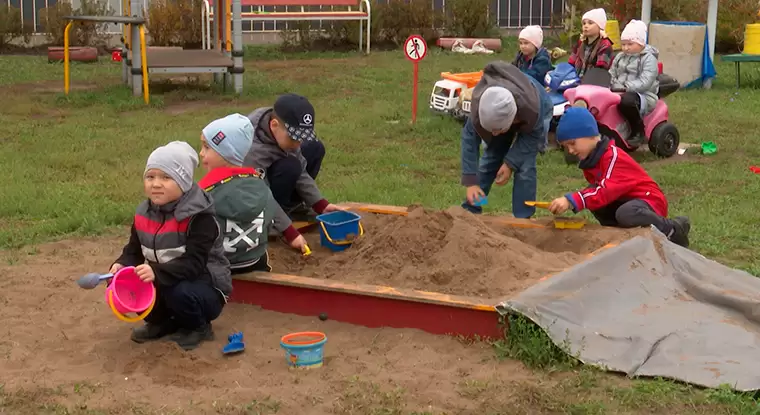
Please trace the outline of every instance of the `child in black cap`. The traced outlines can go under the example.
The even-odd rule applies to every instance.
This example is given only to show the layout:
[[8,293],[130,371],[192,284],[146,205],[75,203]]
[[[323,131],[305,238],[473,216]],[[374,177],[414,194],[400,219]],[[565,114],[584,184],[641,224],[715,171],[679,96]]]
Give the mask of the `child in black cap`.
[[256,108],[248,117],[254,128],[253,142],[243,162],[243,166],[264,170],[273,195],[279,206],[274,217],[274,228],[279,231],[292,247],[305,252],[306,240],[292,225],[291,215],[299,211],[312,209],[319,214],[341,209],[323,198],[315,182],[325,155],[325,148],[314,133],[315,117],[314,108],[305,97],[295,94],[286,94],[278,97],[273,107]]

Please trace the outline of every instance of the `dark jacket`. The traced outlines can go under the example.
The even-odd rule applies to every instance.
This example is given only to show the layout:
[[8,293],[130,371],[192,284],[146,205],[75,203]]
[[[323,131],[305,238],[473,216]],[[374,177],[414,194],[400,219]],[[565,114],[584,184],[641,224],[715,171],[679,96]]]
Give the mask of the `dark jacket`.
[[[527,157],[535,157],[547,137],[549,121],[552,115],[553,105],[543,85],[523,73],[514,66],[505,62],[494,62],[485,67],[483,77],[473,92],[470,117],[461,131],[461,162],[462,172],[461,183],[465,186],[478,185],[478,168],[481,140],[489,143],[493,140],[509,140],[513,142],[506,155],[504,161],[513,171],[517,171],[517,166]],[[513,126],[505,133],[493,138],[492,133],[483,129],[478,120],[478,104],[483,91],[490,86],[503,86],[512,92],[516,102],[518,123]],[[476,99],[475,91],[479,92]]]
[[[255,109],[248,117],[254,127],[254,133],[253,142],[243,162],[243,166],[267,170],[274,162],[287,157],[295,157],[300,161],[302,168],[301,174],[296,184],[296,192],[307,205],[313,208],[315,212],[322,213],[329,202],[323,198],[315,181],[306,171],[306,161],[299,148],[292,152],[287,152],[281,149],[272,135],[269,125],[273,109],[269,107]],[[274,216],[274,227],[290,241],[300,234],[292,226],[292,221],[278,203]]]
[[478,114],[480,99],[484,91],[491,86],[498,86],[506,88],[513,94],[517,109],[516,117],[520,123],[519,132],[530,133],[539,119],[540,103],[539,93],[530,79],[515,66],[503,61],[496,61],[487,64],[483,71],[481,79],[473,89],[470,116],[474,126],[480,137],[487,143],[492,139],[492,133],[484,129],[480,123]]
[[155,273],[157,287],[172,286],[183,280],[207,280],[226,297],[232,292],[232,283],[229,263],[223,253],[221,233],[216,222],[212,198],[195,183],[192,188],[177,201],[159,207],[146,200],[137,207],[129,241],[116,262],[126,266],[136,266],[147,262]]
[[519,68],[524,73],[532,77],[541,84],[544,84],[545,77],[548,72],[554,69],[551,60],[549,53],[545,48],[539,48],[535,55],[530,58],[526,58],[519,50],[512,64]]
[[213,197],[216,219],[223,236],[223,246],[225,255],[228,259],[232,270],[250,267],[258,262],[267,252],[269,227],[272,222],[274,213],[277,208],[277,204],[261,174],[252,168],[236,167],[224,167],[211,170],[198,184]]

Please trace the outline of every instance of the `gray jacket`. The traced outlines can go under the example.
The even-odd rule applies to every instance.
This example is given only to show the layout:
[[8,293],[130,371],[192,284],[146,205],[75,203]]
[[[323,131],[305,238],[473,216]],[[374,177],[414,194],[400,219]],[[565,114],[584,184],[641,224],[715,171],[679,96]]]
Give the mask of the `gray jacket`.
[[517,109],[516,117],[522,123],[519,132],[527,134],[532,132],[536,123],[540,118],[540,97],[529,76],[523,73],[519,68],[505,61],[493,61],[485,66],[481,80],[474,88],[472,93],[470,118],[477,133],[486,143],[490,143],[492,132],[486,130],[481,126],[479,118],[479,105],[481,96],[486,89],[492,86],[499,86],[508,89],[513,95]]
[[[269,123],[273,109],[269,107],[255,109],[248,117],[254,128],[253,142],[243,162],[243,166],[266,170],[276,161],[289,157],[296,157],[300,161],[302,168],[301,174],[297,181],[295,190],[307,206],[311,207],[323,198],[314,180],[306,171],[306,161],[299,148],[292,152],[287,152],[281,149],[270,132]],[[274,228],[281,233],[292,225],[292,221],[279,204],[275,203],[277,207],[274,216]],[[269,183],[266,174],[265,179]]]
[[609,71],[613,88],[626,88],[627,91],[640,93],[643,97],[641,113],[645,115],[654,109],[658,99],[657,94],[659,89],[658,74],[658,61],[659,51],[651,45],[647,45],[639,54],[632,54],[619,53],[614,59]]

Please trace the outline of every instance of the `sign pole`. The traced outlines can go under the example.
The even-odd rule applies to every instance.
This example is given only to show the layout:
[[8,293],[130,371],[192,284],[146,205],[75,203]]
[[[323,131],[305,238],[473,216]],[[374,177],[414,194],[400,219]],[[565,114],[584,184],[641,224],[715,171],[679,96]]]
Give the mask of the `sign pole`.
[[418,82],[419,62],[426,56],[427,50],[427,46],[424,39],[418,35],[410,35],[404,43],[404,51],[406,58],[413,63],[413,82],[412,113],[412,124],[416,124],[418,100]]
[[417,112],[418,100],[418,61],[413,61],[413,89],[412,112],[412,124],[416,123]]

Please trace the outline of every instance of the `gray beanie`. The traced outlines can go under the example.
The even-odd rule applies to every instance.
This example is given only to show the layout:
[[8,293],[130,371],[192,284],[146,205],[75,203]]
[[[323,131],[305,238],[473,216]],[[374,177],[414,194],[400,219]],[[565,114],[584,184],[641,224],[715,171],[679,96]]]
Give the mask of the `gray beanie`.
[[145,172],[151,169],[159,169],[171,177],[179,186],[184,193],[190,190],[193,183],[194,171],[198,164],[198,154],[188,143],[180,141],[173,141],[164,146],[159,147],[152,152],[147,161]]
[[481,126],[486,130],[490,132],[507,130],[511,127],[517,111],[517,109],[513,95],[509,90],[503,87],[497,87],[493,86],[486,89],[481,96],[479,104],[478,114]]

